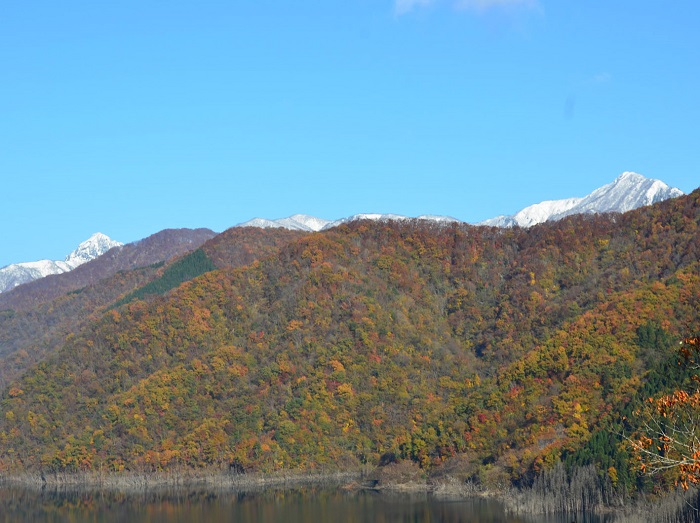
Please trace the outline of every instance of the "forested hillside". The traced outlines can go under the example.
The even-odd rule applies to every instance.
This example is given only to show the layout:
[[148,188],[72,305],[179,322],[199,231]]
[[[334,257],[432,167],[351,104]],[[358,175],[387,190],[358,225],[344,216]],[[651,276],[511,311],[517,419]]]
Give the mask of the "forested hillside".
[[5,388],[0,408],[0,470],[144,470],[236,466],[248,470],[343,468],[376,463],[385,451],[415,462],[428,471],[450,466],[489,485],[528,481],[538,472],[562,459],[582,463],[610,459],[595,441],[644,394],[658,392],[644,389],[647,376],[667,364],[678,339],[698,331],[700,309],[700,190],[690,195],[622,215],[578,216],[524,230],[419,222],[355,222],[321,233],[299,234],[287,242],[273,242],[267,257],[240,268],[225,267],[225,253],[235,250],[224,236],[201,249],[217,267],[159,296],[133,300],[107,311],[80,331],[71,333],[60,351]]
[[208,229],[166,229],[139,241],[124,245],[62,274],[54,274],[25,284],[0,294],[0,310],[26,311],[72,292],[77,291],[112,276],[120,271],[128,271],[164,262],[174,257],[178,257],[198,247],[217,234]]
[[276,252],[281,246],[299,237],[299,232],[236,228],[217,235],[207,229],[191,229],[165,230],[106,254],[67,273],[45,278],[26,284],[0,295],[0,390],[31,366],[60,348],[68,335],[97,319],[105,310],[138,298],[147,299],[151,296],[165,293],[179,284],[216,267],[239,267]]

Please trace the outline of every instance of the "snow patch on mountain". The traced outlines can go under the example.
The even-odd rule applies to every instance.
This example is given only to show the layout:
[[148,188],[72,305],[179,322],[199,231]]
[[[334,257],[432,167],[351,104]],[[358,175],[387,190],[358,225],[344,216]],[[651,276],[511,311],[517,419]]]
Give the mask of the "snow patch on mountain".
[[95,233],[87,240],[83,242],[62,261],[43,260],[32,262],[23,262],[6,266],[0,270],[0,293],[11,289],[19,285],[51,275],[64,273],[74,269],[79,266],[98,257],[114,247],[122,246],[123,244],[112,239],[101,233]]

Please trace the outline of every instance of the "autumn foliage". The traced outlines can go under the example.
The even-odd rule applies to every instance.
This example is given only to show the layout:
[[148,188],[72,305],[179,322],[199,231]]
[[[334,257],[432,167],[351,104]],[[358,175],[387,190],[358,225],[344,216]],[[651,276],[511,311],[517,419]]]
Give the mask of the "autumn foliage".
[[[242,470],[337,469],[377,463],[386,452],[431,471],[458,461],[462,473],[493,485],[524,482],[587,447],[639,395],[647,375],[669,349],[665,340],[677,339],[700,319],[700,191],[688,196],[623,215],[576,217],[524,230],[422,222],[355,222],[326,232],[274,238],[255,251],[255,230],[232,232],[201,249],[217,267],[161,295],[148,295],[115,308],[105,307],[81,330],[70,334],[62,347],[5,387],[0,406],[0,470],[147,471],[210,467],[224,469],[233,463]],[[228,267],[224,260],[245,255],[234,241],[249,242],[250,251],[264,253],[242,267]],[[605,466],[618,481],[618,470]]]

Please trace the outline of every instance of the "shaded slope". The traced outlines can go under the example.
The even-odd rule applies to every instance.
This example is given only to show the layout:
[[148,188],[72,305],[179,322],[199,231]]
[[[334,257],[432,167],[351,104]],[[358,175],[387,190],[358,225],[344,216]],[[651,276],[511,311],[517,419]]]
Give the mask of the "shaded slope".
[[159,277],[154,279],[143,286],[133,291],[114,303],[113,307],[118,307],[137,299],[142,299],[152,295],[161,295],[173,289],[181,284],[205,273],[216,269],[216,267],[211,261],[202,249],[197,249],[176,260],[163,270]]

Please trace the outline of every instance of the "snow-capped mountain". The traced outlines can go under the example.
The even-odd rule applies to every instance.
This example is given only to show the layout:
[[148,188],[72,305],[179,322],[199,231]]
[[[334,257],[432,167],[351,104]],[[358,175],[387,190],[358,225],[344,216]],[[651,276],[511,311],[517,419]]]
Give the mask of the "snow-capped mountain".
[[[671,198],[684,195],[679,189],[670,187],[660,180],[650,179],[633,172],[625,172],[612,182],[594,191],[589,196],[547,201],[532,205],[511,216],[500,216],[480,222],[476,225],[484,225],[502,227],[510,227],[515,226],[528,227],[551,220],[557,220],[569,215],[585,213],[624,212]],[[332,221],[301,214],[296,214],[287,218],[273,220],[258,218],[239,224],[238,227],[248,226],[266,228],[283,228],[306,231],[320,231],[360,219],[381,221],[411,219],[408,217],[395,214],[367,214],[358,214]],[[416,218],[442,223],[459,222],[460,220],[447,216],[423,215]]]
[[0,292],[4,292],[24,283],[32,281],[54,274],[58,274],[70,271],[87,262],[100,256],[112,248],[124,245],[121,243],[113,240],[101,233],[95,233],[87,240],[82,243],[62,261],[42,260],[34,262],[23,262],[6,266],[0,270]]
[[624,172],[613,182],[597,189],[583,198],[572,198],[560,200],[545,201],[528,207],[511,216],[500,216],[481,222],[477,225],[485,225],[503,227],[519,226],[526,227],[552,220],[557,220],[570,215],[577,214],[615,212],[624,212],[655,203],[671,198],[680,196],[684,193],[676,188],[672,188],[660,180],[650,179],[633,172]]
[[[624,212],[683,195],[684,193],[678,189],[670,187],[660,180],[650,179],[633,172],[625,172],[614,181],[594,191],[583,199],[576,207],[568,210],[562,215],[568,215],[577,213],[604,212]],[[555,218],[561,218],[558,214]]]
[[122,243],[111,239],[106,235],[98,232],[94,234],[87,240],[83,242],[72,252],[66,257],[65,261],[72,269],[82,264],[98,257],[114,247],[122,246]]

